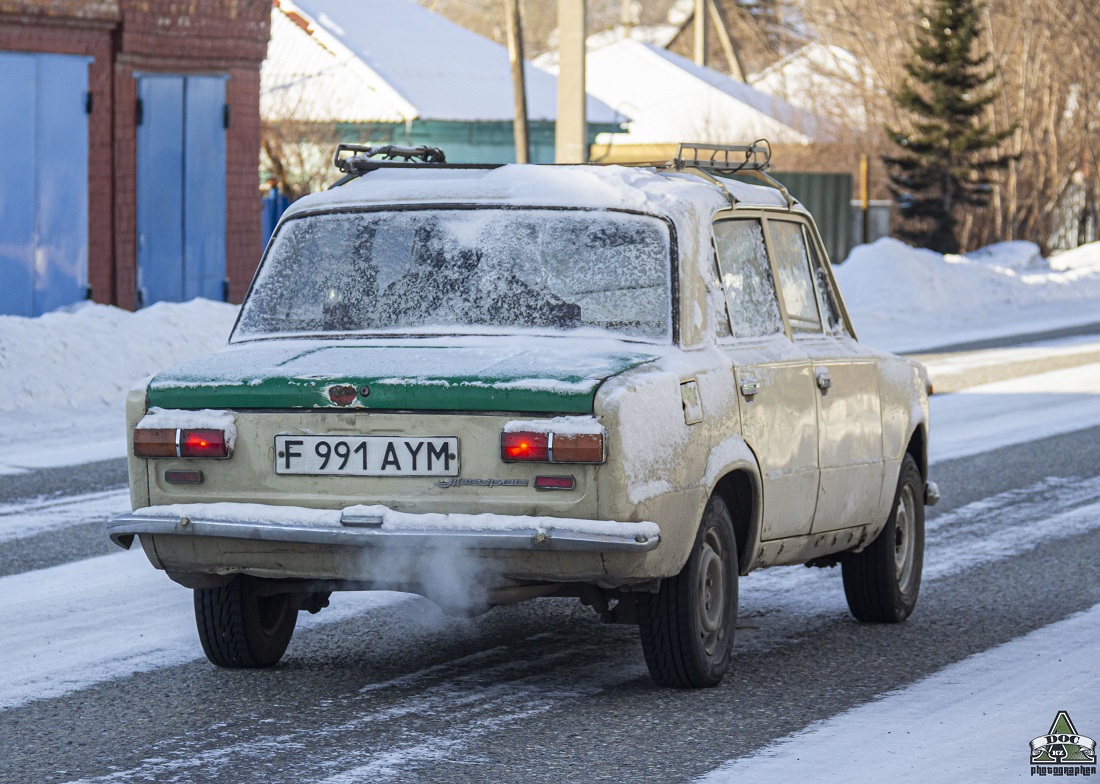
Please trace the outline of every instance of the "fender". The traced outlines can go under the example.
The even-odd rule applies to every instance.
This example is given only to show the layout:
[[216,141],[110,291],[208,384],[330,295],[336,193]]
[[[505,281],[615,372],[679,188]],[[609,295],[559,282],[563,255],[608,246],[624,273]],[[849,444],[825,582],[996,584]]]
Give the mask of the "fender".
[[[725,439],[712,448],[708,457],[706,470],[699,484],[706,492],[704,498],[708,499],[716,492],[722,492],[721,482],[735,472],[742,472],[748,476],[752,495],[747,529],[738,532],[740,541],[739,570],[742,575],[747,574],[757,557],[760,545],[759,540],[762,522],[763,499],[759,465],[755,453],[739,433]],[[736,527],[738,510],[731,509]]]

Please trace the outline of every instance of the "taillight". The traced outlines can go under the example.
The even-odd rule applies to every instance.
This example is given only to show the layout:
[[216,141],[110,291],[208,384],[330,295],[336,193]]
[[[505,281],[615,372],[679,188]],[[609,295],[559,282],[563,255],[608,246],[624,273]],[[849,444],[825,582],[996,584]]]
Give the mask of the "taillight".
[[557,463],[604,463],[604,440],[602,434],[577,434],[565,435],[555,434],[552,439],[551,460]]
[[605,462],[603,434],[560,434],[523,431],[507,432],[501,434],[501,460],[506,462],[592,463],[596,464]]
[[134,430],[134,453],[136,457],[150,458],[173,457],[204,458],[229,458],[229,446],[225,431],[215,429],[139,428]]
[[168,428],[144,429],[134,429],[133,442],[135,456],[147,458],[168,457],[178,457],[177,442],[177,430]]
[[194,457],[223,458],[228,456],[228,447],[224,432],[220,430],[201,429],[199,430],[181,430],[179,440],[179,456],[184,457]]
[[550,462],[550,438],[548,433],[528,432],[503,432],[501,438],[501,459],[506,462],[528,461],[543,462]]

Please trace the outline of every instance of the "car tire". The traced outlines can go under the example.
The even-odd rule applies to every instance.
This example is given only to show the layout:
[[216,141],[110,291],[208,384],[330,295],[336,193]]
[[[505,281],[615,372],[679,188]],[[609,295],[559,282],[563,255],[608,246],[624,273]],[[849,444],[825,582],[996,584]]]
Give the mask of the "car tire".
[[912,612],[917,602],[923,566],[924,542],[924,507],[922,476],[915,461],[908,453],[903,460],[892,508],[885,526],[873,542],[860,553],[847,554],[841,560],[844,590],[851,613],[861,622],[896,623],[905,620]]
[[737,546],[730,514],[724,502],[716,495],[708,502],[688,561],[677,576],[664,579],[656,593],[641,594],[638,601],[638,616],[643,652],[653,680],[660,686],[686,688],[712,687],[720,683],[728,668],[736,625],[738,594],[738,567]]
[[261,668],[275,665],[285,652],[293,633],[299,608],[299,598],[296,594],[282,593],[266,596],[260,594],[261,579],[246,575],[239,575],[222,587],[194,589],[194,604],[197,627],[203,649],[210,662],[221,667],[234,668]]

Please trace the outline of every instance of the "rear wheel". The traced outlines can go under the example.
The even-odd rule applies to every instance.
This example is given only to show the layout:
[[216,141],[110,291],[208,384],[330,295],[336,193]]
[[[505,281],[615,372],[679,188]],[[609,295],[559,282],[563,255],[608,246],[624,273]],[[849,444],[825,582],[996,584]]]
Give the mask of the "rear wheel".
[[728,668],[736,623],[738,595],[737,590],[738,567],[737,548],[730,513],[721,499],[715,495],[706,506],[693,549],[682,571],[677,576],[663,580],[657,593],[640,595],[638,605],[639,621],[643,651],[652,677],[658,685],[685,688],[710,687],[719,684]]
[[902,465],[892,510],[884,528],[872,543],[860,553],[846,555],[842,561],[843,584],[850,610],[859,621],[893,623],[903,621],[911,614],[917,601],[922,575],[924,543],[924,509],[921,474],[915,460],[907,453]]
[[195,614],[200,641],[208,659],[215,665],[232,668],[257,668],[271,666],[278,662],[287,648],[295,627],[300,601],[296,594],[285,593],[262,595],[263,580],[247,575],[239,575],[223,587],[194,589]]

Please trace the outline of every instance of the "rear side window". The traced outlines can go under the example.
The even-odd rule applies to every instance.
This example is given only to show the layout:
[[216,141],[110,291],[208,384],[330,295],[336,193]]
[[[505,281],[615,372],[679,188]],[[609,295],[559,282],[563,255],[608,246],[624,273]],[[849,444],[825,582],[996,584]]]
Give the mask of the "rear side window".
[[826,321],[826,326],[828,333],[836,335],[846,333],[835,292],[832,288],[822,260],[810,235],[808,228],[804,226],[803,231],[805,244],[808,249],[817,290],[819,306]]
[[769,227],[782,293],[792,332],[811,333],[820,333],[822,329],[818,308],[817,297],[810,273],[809,259],[801,224],[793,222],[770,220]]
[[723,285],[726,294],[732,330],[735,337],[761,337],[783,332],[783,325],[760,220],[740,219],[721,221],[713,226]]

